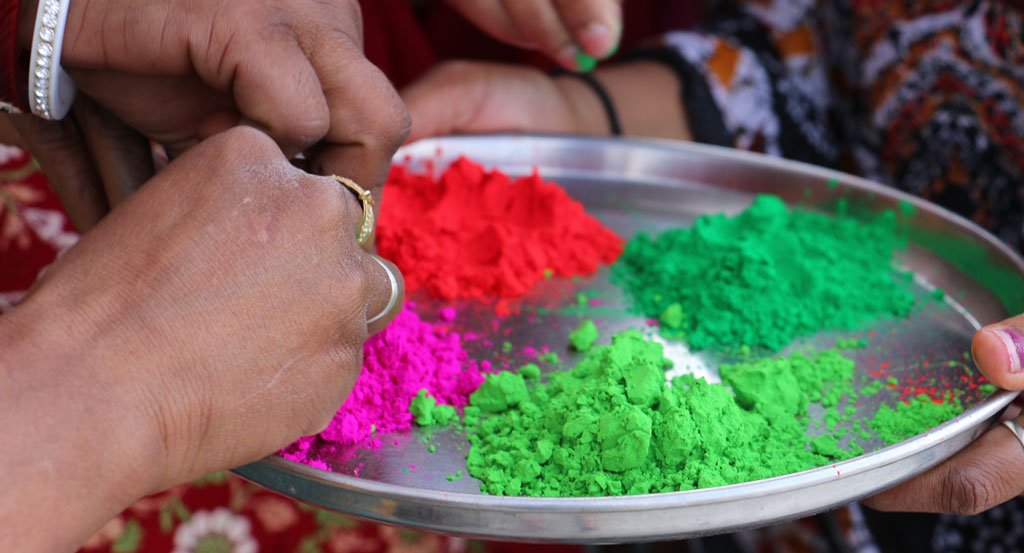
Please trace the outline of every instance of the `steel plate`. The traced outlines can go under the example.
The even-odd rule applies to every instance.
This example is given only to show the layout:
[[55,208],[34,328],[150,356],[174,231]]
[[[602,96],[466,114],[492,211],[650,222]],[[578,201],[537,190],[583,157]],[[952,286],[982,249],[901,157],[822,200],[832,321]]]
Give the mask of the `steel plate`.
[[[494,136],[432,139],[404,147],[395,160],[421,167],[429,160],[437,170],[461,154],[516,176],[536,170],[557,182],[620,235],[690,224],[698,214],[742,211],[757,193],[772,193],[795,205],[829,211],[842,197],[853,214],[896,208],[913,244],[899,255],[898,263],[914,272],[923,309],[903,321],[883,320],[865,331],[821,334],[791,348],[831,347],[838,337],[857,337],[873,331],[870,347],[856,352],[859,385],[868,384],[883,358],[898,379],[957,385],[970,362],[963,360],[977,326],[1024,310],[1024,261],[980,228],[932,204],[856,177],[806,165],[725,149],[684,143],[539,136]],[[867,453],[845,462],[765,480],[703,490],[620,497],[566,498],[519,498],[482,495],[474,478],[449,481],[446,477],[465,467],[466,438],[450,430],[435,437],[436,453],[431,454],[416,430],[387,437],[379,450],[323,446],[319,453],[335,472],[322,471],[274,457],[239,468],[236,473],[267,488],[310,503],[369,520],[466,536],[520,541],[597,543],[657,540],[723,532],[780,521],[830,509],[884,489],[936,465],[973,441],[1015,396],[1007,391],[986,397],[976,389],[966,391],[962,416],[889,448],[874,442]],[[617,330],[644,324],[643,319],[629,314],[620,291],[608,282],[607,270],[587,280],[547,280],[517,306],[521,312],[500,320],[500,332],[492,328],[493,306],[461,304],[455,327],[484,337],[470,344],[470,353],[480,359],[500,358],[495,345],[507,340],[517,347],[550,345],[570,365],[574,357],[563,345],[582,314],[597,318],[604,337]],[[721,357],[672,344],[667,348],[677,367],[715,380]],[[896,395],[861,396],[856,405],[857,417],[871,417],[881,401],[893,402]],[[435,318],[439,303],[418,297],[417,309],[425,319]],[[580,291],[601,300],[601,308],[573,309]],[[944,301],[928,300],[934,286],[947,292]]]

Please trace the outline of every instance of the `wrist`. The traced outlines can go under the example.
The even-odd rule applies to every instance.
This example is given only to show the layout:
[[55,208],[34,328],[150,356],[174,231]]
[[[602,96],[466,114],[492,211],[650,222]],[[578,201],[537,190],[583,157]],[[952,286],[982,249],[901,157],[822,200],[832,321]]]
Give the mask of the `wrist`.
[[[0,550],[70,550],[89,537],[100,526],[140,496],[155,490],[159,481],[147,465],[157,466],[153,439],[143,419],[131,411],[131,385],[107,370],[92,351],[102,348],[102,343],[84,343],[75,328],[88,323],[67,314],[72,309],[46,309],[30,300],[0,318],[0,378],[4,384],[0,393],[0,419],[6,422],[0,435],[0,487],[6,491],[0,499],[0,527],[16,524],[27,529],[22,536],[8,538],[28,547],[9,548],[0,536]],[[62,520],[60,531],[54,531],[51,520]]]
[[608,136],[611,131],[608,118],[600,99],[590,87],[589,85],[570,75],[563,75],[552,78],[556,89],[571,117],[575,128],[573,134],[600,136]]

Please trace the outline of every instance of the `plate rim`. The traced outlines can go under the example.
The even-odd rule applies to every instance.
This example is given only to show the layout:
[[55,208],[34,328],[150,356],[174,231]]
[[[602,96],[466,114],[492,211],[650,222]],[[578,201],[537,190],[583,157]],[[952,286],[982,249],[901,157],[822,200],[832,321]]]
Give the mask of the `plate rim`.
[[[494,511],[571,512],[577,514],[594,514],[616,512],[636,512],[712,504],[718,501],[733,501],[788,492],[838,479],[848,478],[902,461],[915,452],[924,451],[980,426],[1000,413],[1019,393],[1000,389],[978,404],[943,424],[895,444],[843,461],[783,475],[723,486],[682,491],[613,496],[559,497],[502,496],[411,487],[326,471],[284,459],[276,454],[235,469],[242,477],[252,468],[294,473],[308,481],[320,483],[334,489],[377,496],[381,499],[420,503],[441,503],[451,507],[467,507]],[[427,138],[402,146],[392,159],[399,163],[417,157],[437,157],[445,149],[457,149],[459,143],[471,141],[477,145],[485,141],[507,144],[511,142],[557,143],[566,141],[599,143],[604,146],[684,151],[760,165],[783,171],[795,171],[825,180],[838,178],[847,186],[910,204],[916,209],[931,213],[963,230],[994,248],[1024,277],[1024,259],[982,227],[938,205],[900,190],[848,173],[803,162],[713,145],[654,138],[615,138],[552,134],[522,133],[514,134],[461,135]]]

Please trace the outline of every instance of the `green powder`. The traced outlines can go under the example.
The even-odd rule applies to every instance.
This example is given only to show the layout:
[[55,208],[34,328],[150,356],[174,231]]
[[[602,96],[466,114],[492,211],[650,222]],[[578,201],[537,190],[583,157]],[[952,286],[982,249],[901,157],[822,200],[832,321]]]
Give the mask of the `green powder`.
[[898,403],[894,409],[886,404],[880,406],[875,416],[868,423],[871,429],[887,444],[891,445],[916,435],[927,429],[937,426],[959,415],[964,410],[958,398],[952,396],[939,403],[934,402],[929,396],[921,394],[904,403]]
[[496,413],[504,411],[519,404],[529,396],[523,376],[517,373],[504,372],[489,375],[481,385],[470,397],[470,406],[475,407],[486,413]]
[[468,472],[482,482],[481,490],[490,494],[564,497],[665,492],[725,485],[786,474],[845,459],[860,451],[856,446],[843,449],[835,437],[807,437],[810,420],[806,407],[817,400],[832,406],[852,391],[853,362],[832,350],[813,356],[798,355],[721,367],[724,384],[712,384],[685,374],[666,386],[664,369],[670,365],[660,344],[645,340],[640,332],[633,330],[614,336],[610,345],[592,347],[573,369],[549,375],[548,381],[527,388],[521,373],[491,374],[471,397],[465,420],[471,445],[467,459]]
[[427,389],[420,389],[416,397],[411,400],[409,408],[410,413],[412,414],[417,425],[425,427],[436,425],[446,425],[457,419],[457,413],[454,407],[447,405],[438,405],[435,398],[429,395]]
[[864,338],[858,339],[854,338],[848,339],[840,339],[836,341],[836,348],[846,350],[866,348],[869,344],[868,340]]
[[527,380],[535,380],[540,378],[541,372],[540,368],[535,364],[531,363],[523,366],[519,369],[519,373]]
[[597,339],[599,335],[598,330],[595,324],[592,320],[584,320],[577,329],[571,332],[569,336],[569,342],[571,347],[575,350],[580,352],[584,352],[590,349]]
[[537,357],[538,361],[551,364],[558,364],[560,361],[558,354],[554,350],[550,350],[540,353]]
[[710,215],[699,217],[692,228],[667,230],[655,236],[642,234],[627,243],[621,259],[612,269],[612,280],[625,288],[639,313],[662,320],[662,331],[668,336],[685,337],[693,348],[751,345],[779,351],[795,338],[827,329],[853,330],[883,315],[906,316],[915,302],[907,278],[898,278],[892,263],[894,250],[904,245],[895,232],[895,215],[888,211],[870,221],[788,208],[780,198],[760,195],[748,209],[736,216]]

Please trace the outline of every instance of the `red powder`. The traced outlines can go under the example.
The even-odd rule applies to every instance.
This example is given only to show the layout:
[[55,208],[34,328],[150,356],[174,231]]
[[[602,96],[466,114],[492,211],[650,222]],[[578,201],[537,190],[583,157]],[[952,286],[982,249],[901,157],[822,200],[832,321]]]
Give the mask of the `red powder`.
[[385,188],[386,201],[378,224],[377,243],[381,255],[394,261],[402,270],[409,290],[425,289],[433,296],[448,300],[459,298],[490,300],[523,296],[538,282],[544,279],[546,269],[561,277],[592,275],[601,265],[613,263],[622,252],[623,240],[584,211],[583,206],[555,184],[546,182],[538,175],[513,179],[498,171],[489,171],[465,158],[459,158],[436,180],[429,175],[412,173],[397,165],[392,171]]

